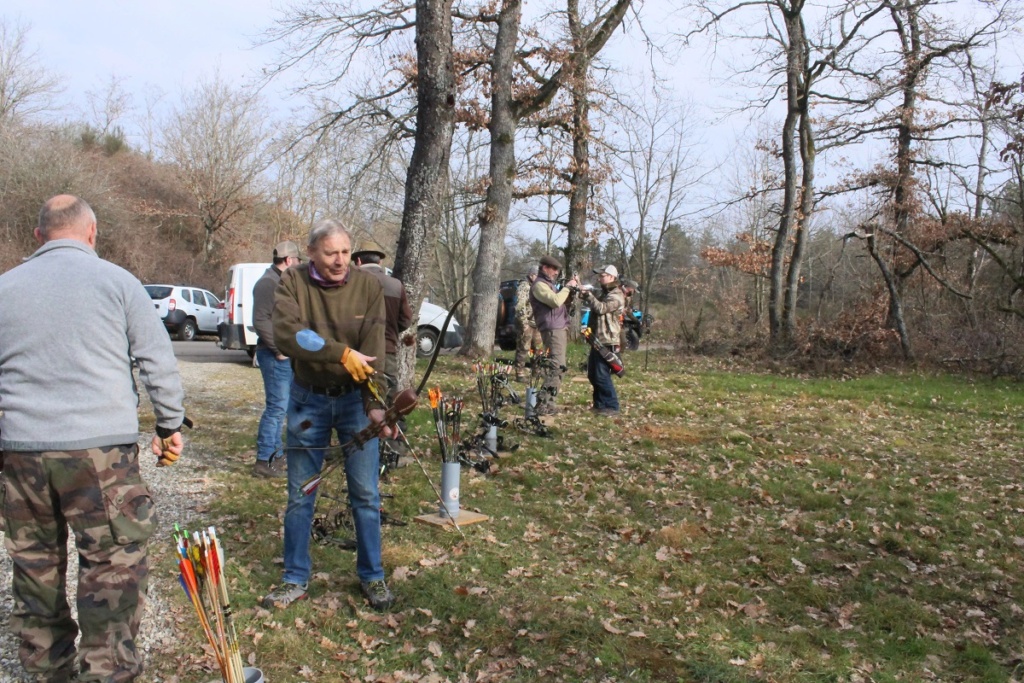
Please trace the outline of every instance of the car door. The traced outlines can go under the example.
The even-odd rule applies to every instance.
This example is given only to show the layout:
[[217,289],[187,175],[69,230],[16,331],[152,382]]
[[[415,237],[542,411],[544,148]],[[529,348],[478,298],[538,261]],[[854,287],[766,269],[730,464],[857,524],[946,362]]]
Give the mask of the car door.
[[206,333],[215,333],[217,326],[217,318],[218,312],[215,306],[207,298],[207,293],[203,290],[192,290],[192,298],[196,308],[196,314],[197,324],[201,332]]

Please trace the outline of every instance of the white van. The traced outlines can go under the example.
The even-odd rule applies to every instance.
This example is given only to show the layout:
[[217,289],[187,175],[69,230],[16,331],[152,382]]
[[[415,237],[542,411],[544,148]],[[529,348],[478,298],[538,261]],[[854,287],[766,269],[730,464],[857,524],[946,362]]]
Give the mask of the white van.
[[[253,322],[253,287],[271,264],[267,263],[241,263],[232,265],[229,269],[224,302],[224,318],[218,327],[219,345],[224,349],[247,350],[250,356],[254,355],[257,337]],[[430,357],[440,337],[440,331],[447,313],[445,309],[424,300],[420,308],[417,326],[417,357]],[[443,340],[443,349],[462,346],[461,326],[453,318]]]

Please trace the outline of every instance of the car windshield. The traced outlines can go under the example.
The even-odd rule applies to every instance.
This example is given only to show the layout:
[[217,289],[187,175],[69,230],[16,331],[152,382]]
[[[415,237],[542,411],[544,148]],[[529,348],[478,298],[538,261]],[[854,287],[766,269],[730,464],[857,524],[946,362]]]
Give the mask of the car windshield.
[[173,288],[169,286],[150,285],[146,285],[145,288],[152,300],[161,300],[170,297]]

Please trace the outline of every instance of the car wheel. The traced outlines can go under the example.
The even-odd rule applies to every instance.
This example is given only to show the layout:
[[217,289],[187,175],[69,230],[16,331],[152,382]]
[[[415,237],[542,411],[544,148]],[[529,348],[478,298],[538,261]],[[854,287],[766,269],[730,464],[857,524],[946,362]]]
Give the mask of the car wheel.
[[195,321],[188,317],[180,326],[178,332],[178,337],[179,341],[193,341],[196,337],[197,333],[197,329]]
[[438,333],[431,328],[424,327],[418,329],[416,343],[417,341],[416,355],[421,358],[430,357],[433,353],[438,341]]

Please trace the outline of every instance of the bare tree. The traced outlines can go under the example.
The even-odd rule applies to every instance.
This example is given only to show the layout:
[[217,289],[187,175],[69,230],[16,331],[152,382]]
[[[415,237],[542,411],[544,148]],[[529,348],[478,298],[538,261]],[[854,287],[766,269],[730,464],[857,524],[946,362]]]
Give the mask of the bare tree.
[[600,10],[586,32],[587,39],[580,49],[570,51],[550,76],[544,77],[534,68],[524,67],[533,81],[527,86],[517,88],[513,72],[520,61],[517,54],[522,10],[522,0],[502,0],[498,11],[491,15],[480,13],[476,18],[493,23],[495,27],[493,51],[488,78],[491,96],[488,127],[491,137],[491,156],[486,200],[480,215],[480,242],[477,261],[473,273],[473,292],[467,338],[461,353],[476,356],[489,356],[493,347],[497,312],[494,300],[499,284],[516,170],[515,141],[519,122],[539,112],[549,105],[557,93],[578,74],[580,60],[591,61],[607,43],[612,34],[622,23],[632,0],[601,3]]
[[942,107],[940,78],[945,72],[945,86],[965,85],[975,54],[1013,20],[1006,7],[979,6],[966,23],[941,14],[945,8],[938,0],[891,0],[884,3],[896,42],[895,58],[870,85],[876,96],[868,99],[872,108],[880,113],[865,128],[890,137],[894,150],[891,163],[865,176],[866,181],[881,187],[885,195],[876,220],[869,221],[864,232],[869,252],[877,265],[888,294],[888,325],[897,332],[903,355],[910,360],[914,353],[904,311],[903,286],[918,269],[922,269],[951,291],[958,291],[951,283],[940,277],[929,261],[926,253],[937,245],[934,230],[921,228],[932,222],[925,219],[920,188],[920,169],[941,162],[927,152],[931,142],[956,134],[950,129],[961,122],[958,117],[936,116]]
[[305,122],[280,134],[282,152],[273,166],[274,195],[308,226],[324,215],[341,217],[357,232],[370,235],[380,243],[397,242],[397,228],[392,235],[376,235],[375,226],[400,224],[406,167],[401,148],[379,144],[381,129],[361,122],[353,121],[340,124],[318,137],[303,136]]
[[200,81],[192,91],[185,93],[181,105],[174,110],[164,132],[163,151],[165,157],[176,164],[182,181],[188,188],[196,203],[196,215],[204,230],[203,253],[208,260],[214,250],[216,235],[230,225],[234,217],[251,206],[256,201],[261,175],[272,161],[266,112],[258,96],[231,86],[216,73],[211,79]]
[[[418,313],[432,253],[430,246],[436,242],[445,195],[448,189],[450,156],[455,116],[455,79],[452,40],[452,0],[416,0],[417,84],[417,110],[415,143],[406,181],[404,209],[395,265],[395,275],[409,288],[411,308]],[[403,346],[400,352],[400,385],[407,385],[413,373],[415,358],[413,347]]]
[[24,119],[49,110],[54,106],[55,97],[62,91],[59,80],[39,64],[38,53],[30,48],[27,42],[28,27],[11,23],[0,17],[0,127],[18,119]]
[[651,291],[664,265],[663,254],[666,237],[673,226],[679,227],[687,221],[686,206],[689,192],[703,179],[698,171],[694,151],[693,114],[690,107],[678,107],[667,101],[662,93],[655,91],[632,98],[637,105],[620,109],[616,117],[624,141],[613,153],[619,172],[619,182],[612,185],[610,213],[616,230],[615,234],[625,254],[624,274],[642,282],[641,295],[645,312]]
[[132,96],[124,88],[124,79],[112,75],[103,85],[101,89],[85,91],[89,106],[91,123],[96,126],[99,136],[107,136],[123,129],[123,119],[130,114],[133,108]]

